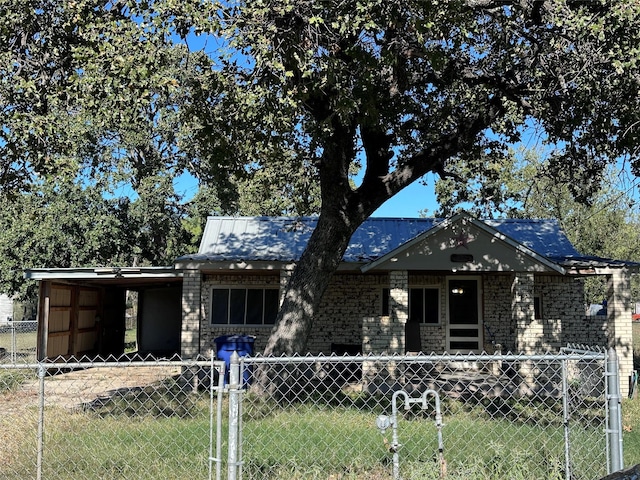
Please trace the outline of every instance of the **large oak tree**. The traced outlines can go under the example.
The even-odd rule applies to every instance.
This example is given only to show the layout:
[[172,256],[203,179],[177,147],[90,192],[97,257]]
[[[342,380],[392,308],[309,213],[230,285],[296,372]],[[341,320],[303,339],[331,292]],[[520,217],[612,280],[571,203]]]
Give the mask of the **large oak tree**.
[[[253,142],[245,143],[239,154],[274,162],[283,145],[295,150],[300,163],[316,170],[322,201],[318,225],[292,275],[276,326],[265,353],[303,352],[319,302],[355,230],[377,208],[403,188],[432,171],[446,177],[450,162],[475,168],[491,168],[487,162],[508,156],[508,145],[519,142],[526,128],[536,128],[555,149],[551,167],[566,174],[577,196],[587,196],[598,187],[604,167],[619,157],[628,157],[635,167],[638,138],[638,49],[640,38],[634,26],[640,6],[637,2],[513,2],[477,0],[439,2],[371,0],[334,1],[260,0],[224,6],[221,27],[229,39],[230,53],[220,71],[232,76],[236,93],[233,110],[242,120],[240,128],[250,126]],[[364,168],[363,180],[355,188],[349,181],[349,167],[358,161]],[[269,155],[265,145],[274,147],[274,155]],[[260,145],[259,158],[251,146]]]
[[[385,201],[430,171],[445,176],[452,161],[473,171],[508,155],[508,146],[521,141],[526,129],[537,129],[556,148],[550,165],[565,173],[577,196],[587,197],[597,188],[606,164],[624,157],[636,167],[640,109],[638,104],[640,35],[636,26],[640,5],[637,1],[549,1],[453,0],[445,2],[409,0],[262,0],[213,2],[197,1],[113,2],[100,9],[79,1],[49,2],[34,12],[49,11],[63,22],[45,35],[15,34],[0,25],[0,35],[9,36],[15,51],[4,67],[13,76],[36,67],[44,76],[28,77],[21,90],[2,84],[13,95],[4,111],[19,128],[3,127],[5,168],[20,164],[25,158],[19,152],[29,152],[30,166],[36,170],[52,168],[52,158],[68,146],[86,146],[79,156],[103,166],[122,154],[136,166],[135,173],[170,160],[206,179],[222,200],[237,198],[237,185],[258,175],[266,186],[286,172],[286,186],[293,199],[307,195],[306,208],[313,204],[314,186],[320,186],[319,221],[286,289],[284,302],[266,353],[303,352],[319,302],[356,228]],[[141,129],[135,127],[138,106],[160,108]],[[37,119],[53,109],[57,111],[33,128],[12,113],[23,110]],[[90,135],[111,125],[128,133],[92,141]],[[349,176],[355,165],[363,169],[362,181],[355,186]],[[30,15],[7,21],[24,25],[37,24]],[[19,169],[9,167],[7,180],[19,180]],[[111,147],[111,153],[95,154],[94,146]],[[41,94],[54,90],[57,94],[43,103]],[[55,148],[37,156],[44,142]],[[75,127],[65,130],[59,114]],[[156,139],[151,150],[145,140]]]

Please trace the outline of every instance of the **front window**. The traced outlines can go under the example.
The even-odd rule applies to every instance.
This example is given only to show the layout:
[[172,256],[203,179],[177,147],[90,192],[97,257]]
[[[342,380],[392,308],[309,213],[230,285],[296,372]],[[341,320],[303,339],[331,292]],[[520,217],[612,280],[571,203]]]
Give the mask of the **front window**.
[[273,325],[278,311],[279,288],[213,288],[211,295],[211,323],[217,325]]
[[431,324],[436,324],[440,323],[440,316],[439,299],[440,295],[438,287],[420,287],[410,289],[409,306],[409,322],[413,322]]

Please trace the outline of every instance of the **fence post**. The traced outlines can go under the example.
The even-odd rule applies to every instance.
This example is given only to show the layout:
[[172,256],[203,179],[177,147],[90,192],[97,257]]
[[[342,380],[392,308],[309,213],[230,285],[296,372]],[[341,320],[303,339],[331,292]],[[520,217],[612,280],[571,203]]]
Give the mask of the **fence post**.
[[569,399],[568,376],[568,367],[566,358],[562,358],[561,362],[562,368],[563,407],[563,420],[564,430],[565,452],[565,480],[571,480],[570,441],[570,435],[569,420],[570,416],[569,409]]
[[610,348],[608,352],[606,370],[608,396],[607,400],[608,404],[608,428],[607,433],[609,441],[608,442],[610,448],[609,455],[610,473],[618,471],[623,469],[623,444],[622,433],[621,410],[621,402],[618,363],[617,353],[614,348]]
[[235,350],[230,358],[229,395],[229,426],[228,449],[228,480],[236,480],[238,471],[239,431],[240,399],[241,392],[240,377],[240,358]]
[[43,457],[44,449],[44,417],[45,395],[45,384],[46,368],[42,363],[38,363],[38,379],[39,383],[38,394],[38,417],[37,440],[37,450],[36,479],[41,480],[42,478]]
[[11,363],[15,365],[17,358],[17,346],[16,329],[15,324],[12,318],[8,316],[7,322],[10,326],[11,330]]

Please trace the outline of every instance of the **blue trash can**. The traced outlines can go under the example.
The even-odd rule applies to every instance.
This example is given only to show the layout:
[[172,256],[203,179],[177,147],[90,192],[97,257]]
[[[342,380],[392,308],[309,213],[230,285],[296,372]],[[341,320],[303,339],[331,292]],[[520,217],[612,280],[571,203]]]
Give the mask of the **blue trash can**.
[[[217,359],[225,361],[226,367],[224,383],[226,386],[229,381],[229,372],[231,356],[235,350],[240,357],[249,356],[253,355],[255,337],[247,335],[227,335],[214,338],[216,348],[216,355]],[[243,374],[243,384],[246,385],[250,383],[251,371],[245,367]]]

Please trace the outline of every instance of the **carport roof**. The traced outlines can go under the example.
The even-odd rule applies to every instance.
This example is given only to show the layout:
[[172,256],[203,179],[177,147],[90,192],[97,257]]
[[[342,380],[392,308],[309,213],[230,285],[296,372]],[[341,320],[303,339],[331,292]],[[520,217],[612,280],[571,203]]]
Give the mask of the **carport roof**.
[[114,284],[128,286],[170,282],[180,280],[183,276],[182,271],[170,266],[162,267],[92,267],[70,268],[39,268],[25,269],[24,273],[25,279],[36,280],[53,280],[80,281],[89,283]]

